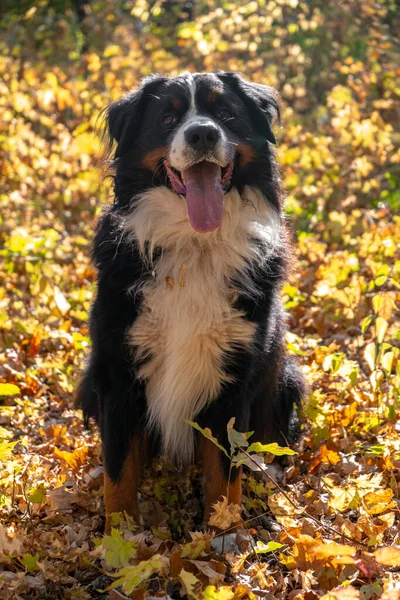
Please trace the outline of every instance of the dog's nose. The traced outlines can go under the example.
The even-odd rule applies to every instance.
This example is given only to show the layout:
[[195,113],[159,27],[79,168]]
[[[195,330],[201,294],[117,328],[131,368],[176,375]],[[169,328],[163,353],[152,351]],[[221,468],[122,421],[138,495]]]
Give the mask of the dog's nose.
[[193,149],[203,151],[205,152],[213,149],[216,145],[220,138],[220,132],[218,128],[215,124],[210,122],[206,123],[199,123],[191,125],[185,130],[185,140]]

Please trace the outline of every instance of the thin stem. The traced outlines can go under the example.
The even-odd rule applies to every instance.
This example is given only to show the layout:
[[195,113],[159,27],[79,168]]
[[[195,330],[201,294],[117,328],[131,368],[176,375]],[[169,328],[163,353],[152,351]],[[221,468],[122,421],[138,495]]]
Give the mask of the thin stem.
[[277,482],[274,479],[267,471],[264,467],[254,460],[250,454],[246,450],[241,447],[237,448],[242,452],[259,468],[261,468],[262,473],[271,481],[284,496],[293,507],[297,510],[301,509],[301,516],[305,516],[309,518],[327,530],[351,542],[356,545],[361,546],[368,548],[367,545],[354,539],[350,537],[330,526],[325,524],[320,521],[306,510],[296,504]]

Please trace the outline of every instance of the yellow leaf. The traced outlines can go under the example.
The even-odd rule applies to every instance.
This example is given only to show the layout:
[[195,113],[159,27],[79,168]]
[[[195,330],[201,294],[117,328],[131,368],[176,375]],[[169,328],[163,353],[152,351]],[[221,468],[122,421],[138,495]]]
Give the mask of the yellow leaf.
[[376,347],[375,343],[369,343],[365,348],[364,353],[364,357],[369,366],[371,371],[374,371],[375,367],[376,357]]
[[287,447],[283,447],[278,445],[277,443],[263,444],[256,442],[251,444],[247,450],[247,452],[259,452],[268,453],[272,454],[276,456],[289,455],[293,455],[297,454],[295,451]]
[[386,374],[387,375],[391,374],[394,357],[394,352],[387,352],[382,356],[381,361],[381,363],[382,367]]
[[395,546],[391,547],[386,547],[378,549],[374,552],[374,556],[378,563],[389,566],[394,567],[400,567],[400,548]]
[[231,586],[221,586],[217,588],[213,585],[209,585],[204,589],[203,594],[204,600],[233,600],[234,597],[240,598],[241,597],[236,595]]
[[59,288],[55,287],[54,290],[54,300],[57,308],[63,317],[70,310],[71,306]]
[[346,489],[339,487],[333,487],[331,491],[331,497],[329,501],[329,505],[335,510],[342,512],[359,507],[361,503],[361,499],[358,491],[356,487]]
[[4,383],[0,383],[0,396],[12,396],[20,393],[20,391],[19,387],[13,384]]
[[12,451],[17,442],[11,442],[1,441],[0,444],[0,460],[3,461],[7,459],[12,455]]
[[376,320],[375,326],[376,330],[376,335],[378,343],[382,343],[384,339],[384,337],[388,327],[388,325],[387,321],[383,318],[379,316],[378,316]]
[[122,585],[122,589],[126,594],[130,594],[143,582],[155,573],[160,574],[165,571],[169,559],[159,554],[155,554],[152,558],[145,560],[134,566],[128,566],[122,569],[118,573],[118,579],[107,589],[116,588]]
[[58,457],[65,461],[70,468],[74,470],[78,470],[82,465],[86,463],[86,459],[88,451],[88,449],[85,445],[84,447],[78,448],[72,452],[61,451],[57,448],[54,449],[54,454]]
[[200,580],[196,576],[191,573],[186,571],[182,568],[181,572],[179,573],[179,577],[182,582],[185,592],[187,596],[192,598],[196,598],[199,596],[195,592],[195,588],[200,584]]
[[356,548],[348,545],[333,542],[331,543],[326,543],[315,546],[314,551],[318,557],[327,557],[350,556],[354,556],[356,553]]
[[375,313],[377,313],[379,312],[382,305],[382,300],[383,302],[382,295],[376,294],[372,299],[373,308]]
[[374,515],[384,512],[388,509],[395,508],[396,506],[396,502],[392,502],[393,496],[393,491],[389,488],[387,489],[382,489],[375,492],[369,492],[363,497],[363,501],[366,509],[369,514]]
[[129,541],[124,539],[120,532],[116,529],[112,527],[111,534],[104,536],[102,543],[105,549],[105,558],[107,565],[113,568],[119,568],[128,564],[130,559],[136,557],[138,545],[134,542]]

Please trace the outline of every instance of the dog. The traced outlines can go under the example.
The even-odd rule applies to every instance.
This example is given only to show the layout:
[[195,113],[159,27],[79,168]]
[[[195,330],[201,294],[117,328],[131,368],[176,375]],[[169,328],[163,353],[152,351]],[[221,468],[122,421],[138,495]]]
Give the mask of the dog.
[[139,88],[106,108],[105,115],[109,155],[114,177],[114,202],[99,219],[94,241],[93,261],[98,273],[98,286],[90,317],[91,353],[77,396],[87,425],[92,416],[100,426],[105,471],[104,492],[107,519],[112,512],[126,512],[140,523],[137,495],[141,467],[147,454],[163,453],[180,466],[199,458],[202,465],[204,482],[204,519],[207,524],[213,504],[224,494],[230,503],[241,504],[241,469],[233,469],[229,478],[229,461],[214,444],[200,435],[185,421],[190,420],[210,429],[221,445],[228,449],[227,422],[234,416],[237,431],[254,431],[254,441],[275,441],[286,445],[293,437],[305,388],[301,372],[285,351],[285,316],[279,290],[286,276],[291,252],[282,211],[282,192],[274,145],[273,120],[280,115],[277,94],[271,87],[250,82],[233,72],[183,74],[172,78],[156,75],[145,78]]

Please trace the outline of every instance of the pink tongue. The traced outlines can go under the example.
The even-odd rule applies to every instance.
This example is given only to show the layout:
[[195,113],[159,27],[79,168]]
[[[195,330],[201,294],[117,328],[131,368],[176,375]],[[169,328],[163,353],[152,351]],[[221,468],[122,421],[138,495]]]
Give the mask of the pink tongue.
[[223,214],[224,193],[220,183],[220,167],[214,163],[203,161],[183,171],[186,188],[186,197],[189,219],[192,227],[197,231],[203,233],[213,231],[221,225]]

